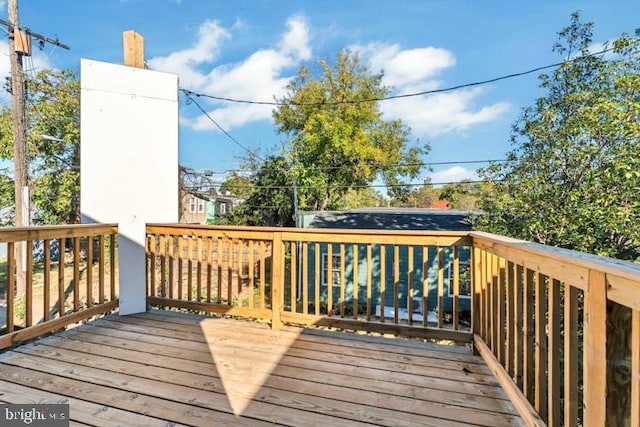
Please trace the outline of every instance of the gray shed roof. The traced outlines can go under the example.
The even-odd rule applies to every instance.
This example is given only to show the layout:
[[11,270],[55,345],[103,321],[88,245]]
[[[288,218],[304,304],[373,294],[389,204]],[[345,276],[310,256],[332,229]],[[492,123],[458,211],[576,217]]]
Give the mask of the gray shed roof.
[[451,210],[429,209],[362,209],[346,211],[331,211],[309,212],[302,214],[313,216],[312,220],[307,223],[309,228],[363,229],[402,230],[429,230],[452,231],[466,231],[472,229],[472,225],[468,218],[473,212]]

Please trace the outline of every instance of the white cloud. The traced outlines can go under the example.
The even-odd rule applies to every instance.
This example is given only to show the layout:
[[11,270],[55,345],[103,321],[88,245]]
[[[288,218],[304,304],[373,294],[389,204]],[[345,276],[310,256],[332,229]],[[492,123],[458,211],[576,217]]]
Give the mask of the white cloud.
[[223,41],[227,40],[231,37],[230,33],[216,21],[207,20],[199,27],[198,34],[198,38],[194,46],[174,52],[166,56],[153,58],[148,61],[149,67],[156,70],[170,72],[178,74],[182,85],[187,87],[196,88],[202,86],[206,81],[206,76],[198,70],[198,66],[210,63],[216,59]]
[[[193,47],[176,52],[164,57],[154,58],[149,61],[150,67],[157,70],[173,72],[179,75],[181,87],[200,92],[228,98],[252,100],[272,100],[274,96],[280,96],[284,94],[285,87],[291,77],[283,74],[290,68],[311,57],[311,49],[309,45],[309,31],[305,19],[300,16],[294,16],[287,21],[286,28],[275,48],[266,48],[258,50],[243,60],[233,64],[207,65],[213,62],[217,56],[222,41],[231,38],[231,33],[214,21],[207,21],[201,26],[198,39]],[[273,107],[264,105],[212,102],[208,107],[208,114],[226,130],[241,126],[252,121],[270,119]],[[182,121],[199,130],[217,129],[207,117],[201,116],[195,119]]]
[[308,60],[311,56],[311,49],[309,46],[309,40],[310,38],[308,26],[305,19],[301,16],[294,16],[287,21],[287,25],[288,31],[283,36],[280,42],[279,47],[282,54],[303,60]]
[[470,170],[460,166],[453,166],[453,167],[432,173],[431,176],[431,182],[436,183],[444,183],[457,182],[468,179],[469,180],[478,180],[478,176],[474,170]]
[[[381,108],[387,118],[400,118],[411,127],[414,134],[418,136],[435,136],[445,133],[465,130],[471,126],[496,120],[511,108],[509,102],[500,102],[478,108],[474,107],[484,90],[477,88],[430,95],[424,95],[382,102]],[[450,51],[440,48],[430,47],[402,50],[399,45],[373,43],[368,45],[353,47],[375,72],[384,69],[383,84],[394,88],[396,94],[407,94],[428,91],[442,88],[444,83],[436,78],[445,70],[456,65],[456,59]]]
[[497,119],[509,110],[512,106],[507,102],[500,102],[473,110],[473,104],[483,90],[478,88],[445,93],[392,100],[382,104],[382,110],[387,117],[400,118],[411,127],[414,134],[421,135],[434,136],[455,131],[463,131],[474,125],[493,121]]
[[455,56],[445,49],[431,47],[402,50],[398,44],[391,45],[387,44],[373,43],[365,46],[354,46],[352,49],[368,60],[369,65],[373,72],[384,70],[383,84],[391,87],[402,88],[419,83],[428,83],[426,79],[433,76],[443,70],[455,65]]

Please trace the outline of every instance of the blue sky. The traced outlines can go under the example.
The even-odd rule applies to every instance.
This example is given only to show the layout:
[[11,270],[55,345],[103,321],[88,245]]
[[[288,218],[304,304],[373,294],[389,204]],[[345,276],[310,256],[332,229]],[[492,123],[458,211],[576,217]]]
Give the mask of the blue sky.
[[[79,68],[80,57],[116,63],[122,63],[122,31],[133,29],[145,36],[145,57],[151,69],[178,73],[182,88],[218,96],[267,102],[284,93],[284,87],[300,65],[312,65],[320,58],[332,57],[346,46],[357,52],[373,70],[385,69],[385,83],[394,87],[393,95],[441,88],[492,78],[557,62],[561,59],[550,51],[559,30],[568,23],[571,12],[580,9],[584,20],[595,22],[595,41],[603,42],[640,27],[640,1],[534,1],[328,0],[216,0],[21,0],[20,23],[34,31],[58,39],[71,47],[70,52],[48,46],[42,51],[36,50],[27,67]],[[411,141],[428,141],[433,149],[424,162],[456,162],[503,158],[509,147],[509,130],[521,110],[543,94],[538,88],[536,74],[465,90],[381,103],[386,118],[402,118],[412,129]],[[192,105],[186,105],[183,98],[180,108],[180,162],[187,167],[217,171],[239,168],[239,159],[247,153],[223,134]],[[277,153],[284,137],[276,134],[269,107],[226,103],[211,103],[201,100],[203,106],[219,124],[245,146],[264,154]],[[473,177],[474,163],[433,166],[432,182],[444,182]],[[8,75],[7,55],[0,63],[0,74]],[[0,1],[0,18],[6,19],[6,1]],[[1,41],[0,52],[7,51],[6,40]],[[3,92],[0,102],[7,103],[10,97]]]

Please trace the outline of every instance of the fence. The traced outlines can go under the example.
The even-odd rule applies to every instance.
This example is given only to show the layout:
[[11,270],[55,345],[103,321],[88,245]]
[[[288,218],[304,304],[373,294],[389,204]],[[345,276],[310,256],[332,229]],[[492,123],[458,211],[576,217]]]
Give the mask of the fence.
[[0,229],[0,245],[5,245],[5,258],[0,260],[0,292],[4,298],[0,298],[0,309],[5,312],[0,318],[4,323],[0,337],[0,349],[8,347],[94,316],[114,310],[118,307],[117,288],[117,225],[102,224],[15,228]]

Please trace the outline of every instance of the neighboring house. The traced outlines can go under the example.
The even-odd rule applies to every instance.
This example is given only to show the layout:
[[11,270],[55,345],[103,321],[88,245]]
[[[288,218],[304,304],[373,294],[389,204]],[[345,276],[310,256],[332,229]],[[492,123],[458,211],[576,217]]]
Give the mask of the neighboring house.
[[[306,228],[397,230],[418,230],[461,231],[471,230],[472,224],[467,220],[470,216],[469,212],[435,209],[393,209],[383,208],[345,211],[304,212],[299,215],[299,226]],[[332,274],[333,295],[339,295],[340,273],[341,262],[339,244],[334,244],[332,250],[332,260],[328,260],[327,244],[320,244],[320,265],[321,299],[326,300],[327,294],[327,275]],[[413,260],[413,293],[412,310],[421,316],[425,313],[422,306],[423,274],[423,252],[421,248],[414,248]],[[427,299],[428,311],[433,312],[437,307],[438,259],[438,247],[429,246],[427,263],[428,291]],[[394,300],[394,245],[385,245],[385,276],[386,290],[384,295],[385,317],[392,317]],[[459,250],[459,262],[461,275],[459,306],[461,311],[469,311],[471,286],[469,270],[470,248],[466,247]],[[409,304],[408,291],[408,246],[403,245],[399,247],[399,299],[402,308],[400,316],[406,317]],[[448,311],[452,310],[453,277],[452,279],[453,252],[451,248],[444,248],[443,256],[444,276],[444,291],[443,310]],[[358,299],[360,305],[366,305],[366,245],[358,245]],[[345,299],[349,302],[353,302],[353,245],[345,245]],[[380,268],[373,268],[372,306],[376,307],[376,315],[380,314]],[[309,245],[309,260],[308,271],[309,295],[313,295],[313,286],[315,274],[315,245]],[[372,249],[372,265],[380,265],[380,245],[375,245]]]
[[198,195],[186,192],[182,192],[181,199],[181,203],[180,222],[184,223],[201,224],[207,224],[207,215],[209,198],[204,195]]
[[182,191],[180,222],[184,223],[201,224],[216,224],[218,219],[227,215],[240,205],[244,200],[229,194],[223,195],[216,195],[214,190],[209,193],[193,193]]
[[243,199],[227,194],[225,195],[219,195],[211,196],[210,199],[207,210],[208,214],[206,222],[208,224],[216,224],[216,219],[226,216],[230,213],[244,201]]
[[437,209],[451,209],[451,204],[449,201],[445,200],[434,200],[432,203],[432,208]]

